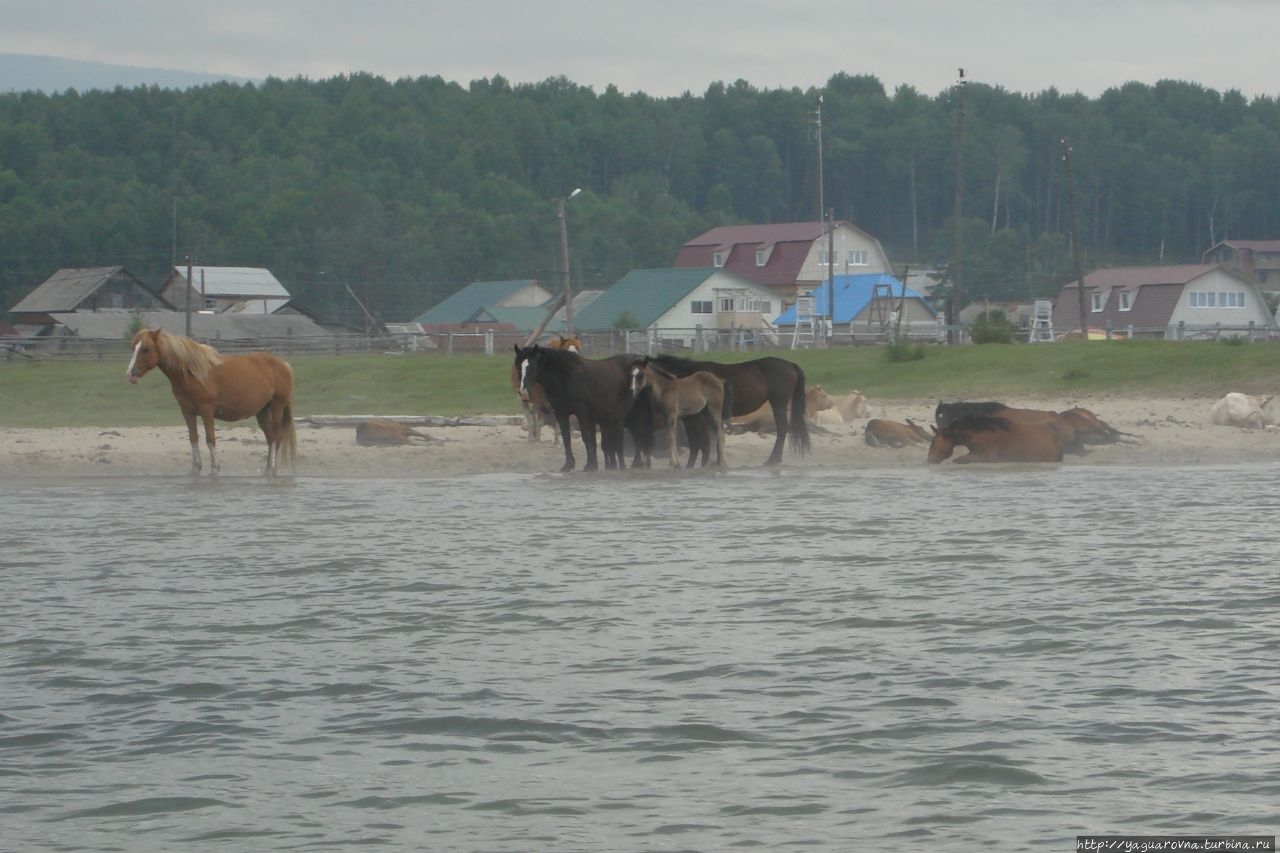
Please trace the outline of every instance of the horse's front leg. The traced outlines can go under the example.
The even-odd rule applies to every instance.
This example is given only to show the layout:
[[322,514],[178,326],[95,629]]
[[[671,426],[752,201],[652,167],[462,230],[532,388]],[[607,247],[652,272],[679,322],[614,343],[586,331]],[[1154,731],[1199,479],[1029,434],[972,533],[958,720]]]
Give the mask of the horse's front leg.
[[669,453],[669,461],[671,470],[678,470],[680,467],[678,456],[677,435],[677,427],[679,423],[679,417],[675,414],[671,414],[666,419],[666,424],[668,433]]
[[198,441],[197,416],[195,412],[184,411],[182,413],[188,429],[192,464],[189,471],[189,475],[200,475],[202,468],[202,459]]
[[574,470],[576,463],[572,449],[571,434],[569,419],[569,415],[556,412],[556,417],[563,445],[565,457],[565,461],[560,472],[569,472]]

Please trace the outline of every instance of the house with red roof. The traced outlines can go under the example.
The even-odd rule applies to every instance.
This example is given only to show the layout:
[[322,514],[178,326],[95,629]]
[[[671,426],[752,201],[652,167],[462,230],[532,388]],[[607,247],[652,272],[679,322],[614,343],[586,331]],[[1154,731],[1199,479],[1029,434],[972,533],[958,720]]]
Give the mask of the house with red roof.
[[829,275],[893,274],[891,264],[879,240],[846,221],[826,222],[806,222],[757,225],[725,226],[712,229],[686,242],[680,249],[673,265],[677,268],[704,267],[719,268],[770,288],[787,303],[827,281]]
[[[1247,334],[1251,331],[1275,330],[1275,323],[1257,282],[1222,264],[1187,265],[1104,268],[1089,273],[1084,278],[1086,323],[1090,329],[1111,330],[1132,337],[1188,339]],[[1065,285],[1054,306],[1052,322],[1055,333],[1080,332],[1080,289],[1078,281]]]
[[1280,291],[1280,240],[1227,240],[1215,244],[1203,253],[1202,258],[1203,263],[1223,264],[1243,273],[1259,282],[1264,291]]

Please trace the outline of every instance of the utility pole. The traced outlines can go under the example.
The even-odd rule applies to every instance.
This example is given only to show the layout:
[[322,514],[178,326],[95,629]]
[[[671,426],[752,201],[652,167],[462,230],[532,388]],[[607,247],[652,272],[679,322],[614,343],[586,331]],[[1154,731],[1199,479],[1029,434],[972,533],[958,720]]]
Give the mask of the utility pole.
[[573,312],[566,217],[565,204],[568,199],[572,199],[581,192],[581,188],[575,188],[567,198],[562,196],[557,201],[557,212],[559,223],[562,259],[563,281],[563,288],[565,311],[566,333],[573,334]]
[[948,343],[960,343],[959,316],[962,306],[962,290],[963,252],[962,229],[963,191],[963,129],[965,106],[964,100],[965,88],[964,69],[959,67],[959,77],[957,87],[957,113],[955,151],[955,190],[954,199],[952,256],[950,264],[950,275],[952,288],[948,335]]
[[186,297],[185,300],[185,335],[191,337],[191,296],[193,288],[192,278],[193,276],[193,268],[191,255],[187,255],[185,259],[187,267],[185,286]]
[[1081,243],[1078,225],[1076,196],[1071,161],[1071,148],[1067,139],[1063,138],[1061,142],[1067,182],[1074,265],[1077,278],[1081,340],[1088,341],[1087,309],[1085,304],[1087,294],[1085,285]]
[[834,310],[835,306],[834,285],[834,209],[827,210],[828,227],[827,231],[828,243],[827,255],[828,259],[828,272],[827,276],[828,294],[829,345],[834,345],[835,326]]

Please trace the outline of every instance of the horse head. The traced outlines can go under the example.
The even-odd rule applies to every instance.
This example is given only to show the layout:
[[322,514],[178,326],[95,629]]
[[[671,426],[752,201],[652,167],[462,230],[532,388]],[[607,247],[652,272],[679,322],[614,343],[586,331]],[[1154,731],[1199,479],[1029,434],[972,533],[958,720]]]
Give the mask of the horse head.
[[638,396],[649,383],[649,357],[645,356],[632,364],[630,371],[630,386],[633,397]]
[[515,358],[515,366],[518,378],[517,392],[521,400],[527,402],[529,401],[530,388],[536,380],[530,378],[530,373],[537,354],[541,351],[541,347],[537,344],[527,347],[522,347],[518,344],[514,344]]
[[568,351],[578,354],[582,354],[583,346],[580,336],[576,334],[559,334],[550,341],[549,346],[555,349]]
[[949,458],[954,451],[955,445],[954,439],[949,428],[938,429],[931,424],[930,428],[934,433],[928,449],[927,462],[933,464],[939,463]]
[[133,337],[131,343],[132,355],[125,374],[128,381],[132,384],[136,384],[142,376],[158,365],[160,357],[159,346],[159,338],[163,333],[159,328],[139,330]]

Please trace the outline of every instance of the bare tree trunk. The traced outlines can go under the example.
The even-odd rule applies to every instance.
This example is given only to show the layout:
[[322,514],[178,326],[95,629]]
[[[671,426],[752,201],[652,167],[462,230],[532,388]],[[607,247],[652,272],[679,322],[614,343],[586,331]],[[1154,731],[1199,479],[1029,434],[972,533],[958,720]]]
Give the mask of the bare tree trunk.
[[998,159],[997,161],[994,192],[993,209],[991,223],[991,233],[994,234],[997,229],[998,219],[999,203],[1002,174],[1002,161]]

